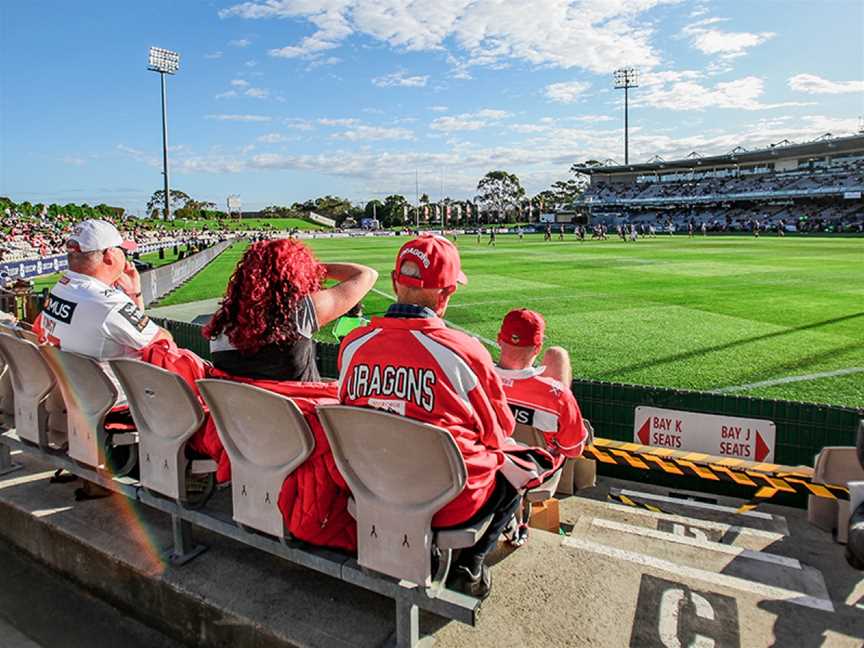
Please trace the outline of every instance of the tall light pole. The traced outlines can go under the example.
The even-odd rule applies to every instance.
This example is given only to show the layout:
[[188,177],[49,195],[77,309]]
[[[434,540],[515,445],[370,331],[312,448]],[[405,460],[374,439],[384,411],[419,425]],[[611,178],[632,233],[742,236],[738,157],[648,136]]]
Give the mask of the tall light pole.
[[630,67],[616,69],[613,74],[615,85],[615,89],[624,89],[625,94],[624,115],[624,132],[625,154],[625,165],[629,164],[629,126],[628,122],[629,102],[629,89],[638,87],[638,80],[639,72],[637,68]]
[[150,47],[149,54],[148,70],[160,73],[161,85],[162,112],[163,150],[164,203],[164,216],[166,220],[170,220],[170,200],[168,154],[167,105],[166,85],[165,74],[174,75],[179,68],[179,53],[161,48]]

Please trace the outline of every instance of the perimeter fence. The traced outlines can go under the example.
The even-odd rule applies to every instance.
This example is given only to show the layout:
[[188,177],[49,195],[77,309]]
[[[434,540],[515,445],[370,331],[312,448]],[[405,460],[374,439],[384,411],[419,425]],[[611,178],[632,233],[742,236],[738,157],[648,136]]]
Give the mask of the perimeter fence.
[[[599,436],[617,441],[633,441],[636,407],[643,406],[746,418],[767,419],[773,421],[776,427],[775,464],[813,466],[814,456],[825,446],[854,446],[858,423],[864,416],[864,410],[814,403],[763,399],[732,395],[576,379],[570,386],[579,403],[583,415],[591,421]],[[209,344],[201,334],[201,326],[167,320],[157,320],[171,332],[180,347],[186,347],[205,359],[210,359]],[[318,342],[316,363],[322,376],[334,378],[338,375],[337,368],[338,344]]]

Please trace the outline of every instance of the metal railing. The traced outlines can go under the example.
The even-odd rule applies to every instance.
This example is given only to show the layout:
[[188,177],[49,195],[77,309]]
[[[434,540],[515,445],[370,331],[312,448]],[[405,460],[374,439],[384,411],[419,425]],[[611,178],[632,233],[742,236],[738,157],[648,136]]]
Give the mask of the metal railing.
[[[764,399],[724,394],[576,379],[570,384],[583,415],[591,421],[600,436],[617,441],[633,441],[636,406],[652,406],[693,412],[772,420],[776,426],[775,463],[788,465],[812,465],[814,456],[825,446],[854,446],[858,423],[864,415],[864,410],[823,404]],[[179,346],[190,349],[204,359],[210,359],[209,343],[201,334],[201,325],[159,319],[155,321],[171,332]],[[334,378],[338,376],[337,368],[338,344],[318,342],[316,360],[321,377]]]

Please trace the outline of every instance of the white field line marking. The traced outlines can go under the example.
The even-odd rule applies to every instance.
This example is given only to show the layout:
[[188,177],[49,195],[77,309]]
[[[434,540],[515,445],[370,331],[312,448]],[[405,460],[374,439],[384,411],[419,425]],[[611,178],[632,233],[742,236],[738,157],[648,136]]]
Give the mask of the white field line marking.
[[739,557],[767,562],[800,570],[801,566],[798,560],[774,554],[726,544],[684,536],[600,518],[594,518],[590,525],[599,527],[659,540],[706,549]]
[[[497,342],[484,337],[469,330],[453,323],[448,320],[444,319],[448,326],[457,330],[459,330],[471,336],[476,338],[485,344],[496,348],[500,348]],[[392,301],[396,301],[395,297],[378,289],[373,287],[371,290],[376,293]]]
[[855,374],[864,372],[864,367],[851,367],[847,368],[804,375],[789,376],[746,384],[726,387],[718,389],[712,390],[717,393],[727,393],[792,383],[810,381],[825,378],[835,377]]
[[567,537],[562,541],[562,545],[591,552],[611,558],[631,562],[642,566],[659,570],[681,577],[694,579],[725,587],[753,593],[766,598],[785,601],[807,607],[830,612],[835,611],[830,598],[822,598],[725,574],[708,571],[683,565],[651,556],[617,548],[576,537]]
[[685,499],[669,497],[645,492],[622,489],[621,494],[634,498],[655,500],[673,504],[681,505],[700,509],[716,511],[749,517],[770,520],[774,520],[776,517],[770,514],[758,511],[748,511],[739,513],[737,508]]
[[612,502],[595,502],[606,507],[623,513],[655,518],[660,520],[708,529],[718,530],[725,533],[744,534],[760,537],[774,541],[779,541],[787,534],[728,524],[679,515],[651,511],[635,508]]

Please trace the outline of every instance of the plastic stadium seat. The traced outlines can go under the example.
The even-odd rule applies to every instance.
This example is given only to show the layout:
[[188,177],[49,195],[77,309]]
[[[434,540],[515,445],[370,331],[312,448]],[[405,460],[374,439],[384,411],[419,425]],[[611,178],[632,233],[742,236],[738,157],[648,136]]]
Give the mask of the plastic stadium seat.
[[6,364],[5,360],[0,354],[0,428],[7,429],[14,427],[14,393],[11,381],[11,372]]
[[[826,447],[817,455],[814,466],[813,482],[845,485],[851,481],[864,481],[864,469],[859,462],[855,446],[847,447]],[[830,532],[836,530],[836,541],[842,544],[846,544],[850,512],[850,501],[821,498],[811,495],[808,499],[808,521],[818,527]]]
[[0,351],[5,361],[14,395],[14,416],[16,433],[22,440],[38,445],[43,448],[64,446],[67,441],[65,408],[53,374],[39,350],[38,345],[12,335],[4,327],[0,336]]
[[[205,414],[196,395],[181,376],[156,366],[133,359],[114,359],[108,363],[124,391],[139,437],[139,467],[141,484],[147,489],[184,504],[191,502],[187,487],[187,476],[215,473],[216,463],[211,460],[192,460],[187,456],[186,443],[205,421]],[[212,494],[212,487],[207,486],[206,495]]]
[[[567,458],[560,473],[554,494],[563,495],[573,495],[575,490],[595,485],[596,464],[594,460],[583,457]],[[516,424],[513,435],[513,439],[522,444],[537,447],[546,447],[544,435],[539,431],[529,426],[522,424]],[[583,419],[586,435],[585,446],[592,445],[594,438],[594,428],[587,419]],[[540,488],[537,493],[533,494],[528,501],[541,501],[533,498],[540,496]]]
[[425,587],[433,586],[432,561],[433,545],[443,552],[434,583],[444,582],[450,561],[451,550],[474,545],[491,522],[491,514],[479,524],[470,527],[433,531],[430,526],[433,516],[460,493],[467,480],[466,466],[452,436],[444,429],[378,410],[338,405],[318,406],[318,412],[332,449],[334,460],[352,492],[355,501],[352,506],[358,526],[358,562],[363,567]]
[[314,438],[302,413],[290,398],[254,386],[223,380],[206,379],[196,382],[209,409],[219,436],[231,462],[233,517],[237,524],[281,538],[286,537],[282,515],[278,508],[278,499],[284,480],[311,455],[314,448]]
[[[133,432],[110,433],[105,427],[106,417],[115,404],[117,397],[117,389],[96,360],[82,355],[64,351],[49,344],[39,347],[53,373],[66,405],[69,431],[68,438],[68,455],[79,463],[95,468],[110,469],[115,476],[125,476],[134,468],[137,458],[136,449],[137,435]],[[121,446],[128,446],[120,450],[116,450]]]

